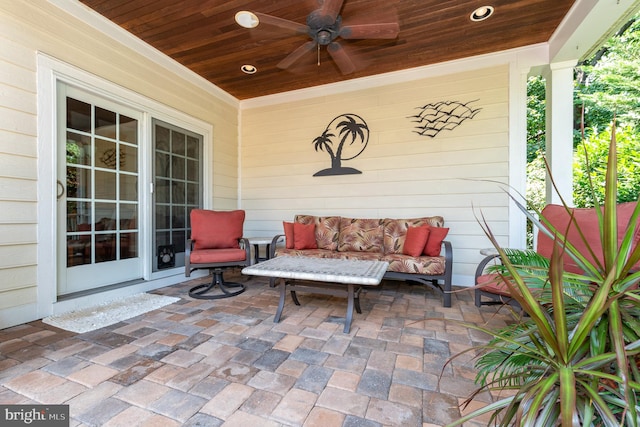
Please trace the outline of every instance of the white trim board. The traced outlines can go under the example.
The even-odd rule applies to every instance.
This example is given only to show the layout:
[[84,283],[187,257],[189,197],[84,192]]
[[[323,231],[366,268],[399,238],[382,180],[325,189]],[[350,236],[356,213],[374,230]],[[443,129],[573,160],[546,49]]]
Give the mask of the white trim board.
[[[37,275],[37,319],[52,315],[57,302],[56,267],[56,258],[50,254],[56,254],[56,204],[55,193],[57,176],[56,171],[56,104],[57,94],[56,83],[60,81],[122,104],[128,105],[143,112],[143,134],[150,135],[151,117],[194,131],[203,136],[203,165],[213,165],[213,125],[179,111],[71,65],[39,52],[37,56],[38,154],[38,193],[37,214],[38,218]],[[184,281],[184,269],[177,268],[161,272],[151,272],[150,259],[146,251],[150,246],[149,241],[150,237],[147,233],[141,237],[146,242],[141,245],[141,256],[145,261],[143,275],[144,283],[108,293],[118,296],[144,291]],[[205,195],[203,202],[205,208],[212,205],[213,168],[209,167],[205,171],[203,191]],[[148,184],[151,179],[148,168],[144,167],[141,171],[139,179]],[[150,224],[152,212],[148,209],[140,220]],[[142,143],[140,155],[144,158],[149,158],[148,147]],[[142,195],[141,203],[149,207],[148,192]],[[64,301],[63,306],[70,304]]]

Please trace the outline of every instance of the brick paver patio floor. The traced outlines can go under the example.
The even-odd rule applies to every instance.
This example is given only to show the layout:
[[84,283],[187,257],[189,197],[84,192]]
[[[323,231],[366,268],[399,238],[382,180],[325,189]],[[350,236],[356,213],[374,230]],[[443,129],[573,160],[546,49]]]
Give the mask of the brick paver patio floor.
[[[269,287],[266,278],[241,278],[238,273],[229,278],[246,282],[247,292],[232,298],[212,301],[194,300],[187,296],[188,289],[206,279],[196,279],[153,292],[182,298],[178,302],[106,328],[82,334],[63,331],[37,321],[0,331],[0,404],[69,404],[72,426],[309,426],[441,426],[461,416],[459,405],[475,388],[472,355],[468,353],[442,368],[449,357],[487,339],[486,335],[459,325],[458,320],[499,328],[512,319],[506,309],[496,314],[496,308],[473,306],[471,290],[453,294],[453,308],[443,308],[440,294],[422,286],[386,280],[379,288],[367,288],[361,296],[362,315],[355,312],[350,334],[342,333],[347,299],[299,292],[300,306],[295,306],[289,297],[280,324],[272,323],[280,291]],[[476,409],[492,400],[486,393],[478,395],[472,406]],[[487,426],[487,418],[464,424],[471,427]]]

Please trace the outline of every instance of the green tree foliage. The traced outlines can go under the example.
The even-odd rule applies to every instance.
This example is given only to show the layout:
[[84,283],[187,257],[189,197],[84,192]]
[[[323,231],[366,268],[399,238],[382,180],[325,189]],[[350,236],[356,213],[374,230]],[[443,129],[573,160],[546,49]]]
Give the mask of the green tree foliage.
[[637,16],[620,29],[594,56],[580,65],[576,70],[576,97],[584,106],[584,127],[593,129],[596,133],[608,127],[615,114],[622,124],[636,125],[640,124],[640,17]]
[[543,155],[539,155],[527,164],[527,180],[526,197],[530,208],[540,210],[544,209],[546,198],[545,199],[546,185],[546,168]]
[[[592,134],[581,144],[577,148],[573,166],[574,180],[574,202],[576,207],[590,207],[594,205],[588,176],[591,176],[596,199],[601,206],[604,199],[604,186],[611,133],[609,129],[596,134]],[[628,126],[616,130],[618,164],[617,203],[636,201],[640,192],[640,135],[634,127]]]
[[545,81],[540,75],[529,78],[527,86],[527,162],[530,163],[538,157],[544,155],[546,142],[545,131],[545,110],[546,106],[545,91]]
[[[634,175],[637,174],[638,150],[640,138],[640,13],[630,20],[615,34],[590,58],[582,62],[575,70],[575,81],[574,102],[575,106],[574,143],[576,150],[574,169],[574,202],[576,207],[591,206],[587,193],[587,172],[601,172],[606,164],[606,146],[610,137],[609,129],[615,116],[620,126],[619,131],[620,143],[618,147],[620,178],[618,193],[618,202],[637,200],[640,188]],[[544,80],[540,77],[531,77],[528,83],[527,116],[527,169],[528,181],[527,196],[529,200],[544,203],[544,159],[545,151],[545,99]],[[601,174],[595,187],[601,189],[605,178]],[[588,167],[583,157],[586,149],[591,163]]]

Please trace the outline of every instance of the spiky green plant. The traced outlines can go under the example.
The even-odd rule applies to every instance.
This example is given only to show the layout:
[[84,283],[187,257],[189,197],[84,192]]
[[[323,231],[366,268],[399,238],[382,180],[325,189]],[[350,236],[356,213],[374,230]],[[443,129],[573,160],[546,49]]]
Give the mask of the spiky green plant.
[[[640,204],[635,209],[620,244],[617,235],[616,196],[617,171],[615,129],[613,125],[606,176],[605,200],[602,210],[596,209],[602,245],[602,257],[594,257],[596,248],[589,247],[582,231],[572,215],[570,220],[592,256],[582,253],[565,238],[568,230],[558,230],[537,211],[540,221],[512,196],[519,207],[540,230],[554,239],[554,245],[548,268],[541,277],[539,266],[527,266],[526,256],[517,261],[499,246],[485,220],[480,221],[483,229],[498,251],[503,262],[504,271],[499,272],[513,297],[527,315],[520,322],[498,331],[471,324],[466,326],[485,332],[494,338],[482,348],[475,366],[480,370],[476,381],[480,387],[468,401],[481,391],[507,391],[508,396],[469,414],[449,426],[456,426],[485,413],[491,413],[491,423],[502,426],[638,426],[640,414],[640,374],[639,370],[640,338],[640,295],[638,288],[640,274],[636,265],[640,260],[640,245],[634,244]],[[584,273],[579,274],[564,272],[563,257],[572,257]],[[543,285],[538,288],[531,288],[531,271]]]

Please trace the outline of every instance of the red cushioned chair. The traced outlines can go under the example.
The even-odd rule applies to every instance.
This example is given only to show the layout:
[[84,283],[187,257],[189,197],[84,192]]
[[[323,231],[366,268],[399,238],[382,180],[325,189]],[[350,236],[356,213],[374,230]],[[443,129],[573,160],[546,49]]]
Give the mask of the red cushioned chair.
[[490,264],[502,262],[498,254],[492,254],[486,256],[477,267],[475,275],[475,305],[479,307],[482,305],[509,304],[519,309],[519,304],[511,298],[508,288],[498,273],[493,273],[485,271]]
[[245,214],[244,210],[222,211],[195,209],[190,212],[191,224],[191,238],[187,242],[185,257],[185,274],[188,278],[192,271],[198,269],[209,269],[212,273],[212,283],[197,285],[189,290],[189,295],[194,298],[201,299],[215,299],[231,297],[244,292],[245,288],[243,284],[225,281],[223,275],[224,269],[242,267],[251,265],[250,246],[248,240],[242,237]]
[[[582,232],[587,244],[582,239],[577,229],[565,207],[561,205],[549,204],[542,210],[541,215],[561,233],[566,233],[567,240],[591,262],[597,262],[587,249],[587,245],[592,248],[599,262],[603,264],[603,256],[596,208],[571,208],[575,221]],[[500,262],[498,255],[489,255],[478,265],[475,276],[475,305],[479,307],[482,305],[493,304],[515,303],[511,298],[507,287],[496,273],[486,273],[486,267],[493,261]],[[620,243],[627,228],[637,202],[629,202],[616,205],[618,233],[618,243]],[[539,233],[536,252],[547,259],[551,257],[554,241],[544,233]],[[563,266],[566,271],[581,274],[581,270],[575,261],[566,254],[563,258]],[[633,241],[634,246],[640,239],[640,218]]]

